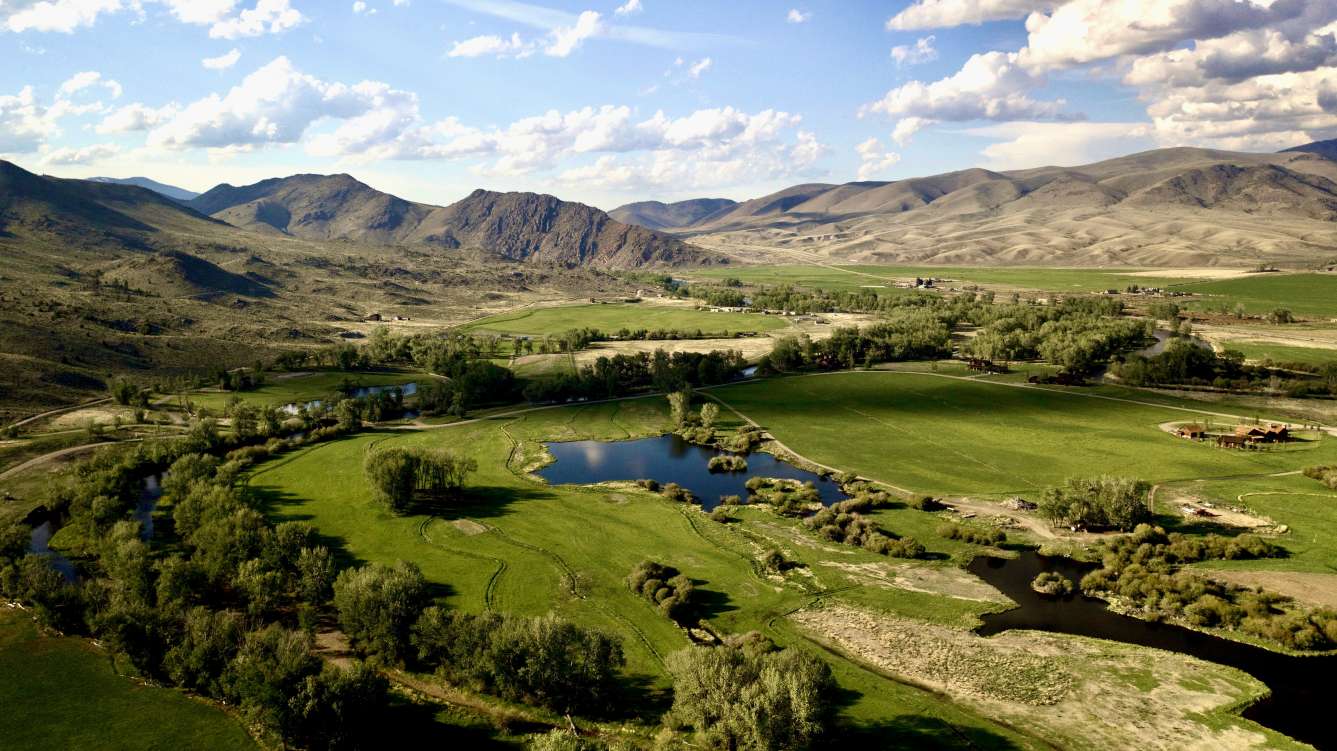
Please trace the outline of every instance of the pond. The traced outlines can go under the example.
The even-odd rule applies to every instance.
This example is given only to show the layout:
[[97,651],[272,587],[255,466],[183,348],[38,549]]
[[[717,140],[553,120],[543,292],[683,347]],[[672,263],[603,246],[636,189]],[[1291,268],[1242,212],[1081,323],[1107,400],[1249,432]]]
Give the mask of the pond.
[[[33,510],[23,522],[31,527],[29,552],[47,558],[51,564],[67,581],[74,582],[78,577],[76,565],[70,558],[50,548],[50,541],[63,524],[63,519],[43,506]],[[163,475],[152,475],[145,478],[133,517],[140,522],[140,537],[146,542],[151,540],[154,528],[153,514],[163,493],[161,485]]]
[[847,497],[835,482],[787,463],[769,454],[753,453],[746,456],[748,467],[747,471],[712,473],[708,468],[709,459],[728,453],[690,443],[674,433],[656,437],[624,441],[582,441],[545,443],[546,447],[556,460],[536,473],[552,484],[589,484],[602,482],[653,479],[662,483],[675,482],[694,493],[707,511],[717,507],[721,496],[736,495],[747,500],[746,481],[752,477],[769,477],[813,482],[820,494],[823,503],[829,505]]
[[161,484],[163,475],[150,475],[144,479],[143,485],[135,512],[135,519],[140,522],[141,527],[140,531],[141,539],[147,542],[152,539],[154,531],[154,523],[153,514],[163,493]]
[[1319,748],[1337,748],[1337,727],[1326,715],[1333,703],[1331,691],[1322,685],[1337,667],[1337,656],[1291,656],[1174,625],[1150,622],[1109,611],[1106,602],[1076,593],[1066,597],[1041,596],[1029,587],[1036,574],[1047,571],[1059,573],[1076,583],[1093,567],[1067,558],[1043,556],[1030,550],[1011,560],[984,556],[974,559],[967,568],[1019,604],[1017,608],[1004,612],[984,615],[978,633],[987,636],[1011,629],[1027,629],[1079,635],[1162,649],[1237,668],[1265,683],[1273,693],[1242,712],[1246,718]]
[[[359,399],[376,394],[399,391],[403,397],[414,396],[417,392],[417,384],[412,382],[396,385],[372,386],[359,386],[347,393],[347,398]],[[317,409],[323,405],[323,400],[316,399],[300,404],[295,402],[284,405],[280,410],[288,414],[295,415],[304,407],[309,410]]]

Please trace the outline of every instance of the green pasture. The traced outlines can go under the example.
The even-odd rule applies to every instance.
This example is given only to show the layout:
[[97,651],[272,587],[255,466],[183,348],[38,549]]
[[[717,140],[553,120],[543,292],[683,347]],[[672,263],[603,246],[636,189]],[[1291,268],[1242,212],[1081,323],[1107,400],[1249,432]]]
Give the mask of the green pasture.
[[[1091,293],[1114,289],[1122,290],[1131,284],[1154,287],[1182,283],[1183,279],[1134,275],[1139,269],[1076,269],[1029,267],[964,267],[877,265],[805,265],[754,266],[694,271],[693,276],[705,279],[736,278],[751,284],[791,284],[799,286],[828,289],[853,289],[886,285],[921,277],[935,277],[962,283],[1072,293]],[[878,292],[899,292],[895,288],[889,287]]]
[[274,374],[267,374],[267,382],[257,389],[238,392],[204,391],[189,394],[187,398],[196,404],[213,410],[222,410],[233,395],[256,405],[280,406],[292,403],[303,403],[324,398],[339,392],[344,383],[350,383],[358,387],[386,386],[425,381],[431,377],[422,373],[398,371],[325,371],[285,378],[281,378]]
[[1243,352],[1248,360],[1255,361],[1269,359],[1277,363],[1301,363],[1321,365],[1337,361],[1337,349],[1281,345],[1269,342],[1242,340],[1231,340],[1223,342],[1225,349]]
[[165,751],[180,749],[221,750],[257,748],[240,722],[218,708],[174,690],[138,684],[113,672],[109,655],[80,638],[42,636],[25,613],[0,610],[0,720],[0,747],[7,749],[157,749]]
[[[715,523],[695,507],[673,503],[631,486],[553,487],[522,473],[542,457],[539,440],[620,439],[662,432],[667,426],[666,404],[662,398],[562,408],[428,431],[369,434],[304,449],[257,468],[248,481],[275,520],[307,520],[350,563],[416,561],[444,603],[472,613],[486,609],[535,615],[552,611],[623,638],[631,672],[658,690],[668,686],[661,662],[666,654],[689,645],[684,633],[624,586],[624,577],[637,562],[649,557],[680,568],[706,593],[705,617],[722,634],[761,630],[784,645],[807,642],[781,615],[812,602],[822,590],[847,589],[853,581],[841,568],[819,565],[825,559],[841,564],[886,562],[885,558],[846,546],[816,543],[796,523],[757,509],[741,509],[734,524]],[[961,747],[961,732],[980,741],[978,747],[1008,748],[1013,734],[926,692],[894,682],[823,650],[813,649],[830,661],[842,685],[852,693],[843,714],[849,723],[868,732],[887,732],[891,726],[922,735],[925,747]],[[476,457],[480,463],[464,502],[444,516],[393,516],[373,501],[360,467],[371,446],[414,445],[441,447]],[[967,628],[992,604],[898,589],[873,588],[847,594],[850,602],[901,615]],[[883,524],[900,524],[944,557],[965,557],[962,544],[938,540],[931,532],[936,516],[900,509]],[[754,561],[773,546],[814,574],[783,579],[760,573]],[[913,565],[950,567],[946,560]]]
[[685,307],[660,305],[648,303],[612,303],[608,304],[587,304],[525,309],[491,316],[462,326],[459,331],[529,336],[542,336],[558,334],[574,329],[590,328],[611,334],[623,329],[665,329],[730,335],[747,332],[762,332],[780,329],[789,325],[784,319],[760,314],[716,312]]
[[1217,407],[1196,403],[1160,398],[1167,405],[1140,404],[1084,389],[1040,389],[987,381],[899,371],[870,371],[778,379],[715,389],[711,393],[766,427],[792,449],[814,461],[849,470],[917,492],[939,495],[992,495],[1033,494],[1072,477],[1106,473],[1133,476],[1153,482],[1270,474],[1337,459],[1337,439],[1316,440],[1260,452],[1231,451],[1178,439],[1159,429],[1160,423],[1209,419],[1224,427],[1236,421],[1197,412]]
[[1325,273],[1304,273],[1298,274],[1264,273],[1230,279],[1181,284],[1178,289],[1207,297],[1203,300],[1191,303],[1191,307],[1231,312],[1240,304],[1248,314],[1265,315],[1278,308],[1286,308],[1299,317],[1327,320],[1337,318],[1337,274]]

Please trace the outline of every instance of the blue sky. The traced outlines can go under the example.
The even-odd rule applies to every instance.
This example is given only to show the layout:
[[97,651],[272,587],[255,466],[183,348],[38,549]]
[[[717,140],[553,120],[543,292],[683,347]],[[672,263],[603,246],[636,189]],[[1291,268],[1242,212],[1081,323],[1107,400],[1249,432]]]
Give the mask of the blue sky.
[[1194,145],[1268,151],[1337,134],[1337,0],[918,0],[914,2],[622,0],[523,3],[503,0],[0,0],[0,124],[0,155],[33,170],[65,176],[142,174],[195,190],[298,172],[350,172],[374,186],[416,200],[447,204],[477,187],[547,192],[609,208],[630,200],[723,196],[744,200],[798,182],[894,179],[976,166],[1003,169],[1078,163],[1159,146]]

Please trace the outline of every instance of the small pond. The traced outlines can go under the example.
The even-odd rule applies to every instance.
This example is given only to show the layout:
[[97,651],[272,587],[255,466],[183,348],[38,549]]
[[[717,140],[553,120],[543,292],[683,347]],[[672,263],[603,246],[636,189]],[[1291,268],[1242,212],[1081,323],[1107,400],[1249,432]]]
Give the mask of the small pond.
[[741,472],[711,473],[708,468],[709,459],[727,452],[692,444],[673,434],[656,437],[624,441],[582,441],[545,443],[546,447],[556,460],[536,473],[552,484],[589,484],[602,482],[653,479],[661,483],[676,482],[696,495],[706,510],[715,509],[721,496],[736,495],[747,500],[746,481],[752,477],[769,477],[813,482],[820,494],[823,503],[828,505],[847,498],[837,483],[763,453],[747,454],[748,470]]
[[74,582],[77,577],[74,563],[66,557],[50,549],[49,544],[58,527],[50,517],[32,526],[30,537],[30,552],[48,559],[53,567],[68,581]]
[[1286,655],[1175,625],[1154,623],[1109,611],[1105,602],[1076,593],[1065,598],[1036,594],[1029,585],[1036,575],[1047,570],[1064,575],[1076,584],[1093,567],[1066,558],[1043,556],[1030,550],[1011,560],[984,556],[976,558],[967,568],[1020,605],[1002,613],[986,614],[977,632],[986,636],[1012,629],[1027,629],[1086,636],[1168,650],[1240,669],[1266,684],[1273,694],[1244,710],[1244,717],[1321,749],[1337,748],[1337,728],[1326,714],[1334,703],[1330,689],[1322,685],[1337,667],[1337,656],[1296,656]]
[[[75,563],[63,554],[50,548],[50,541],[63,524],[64,520],[44,507],[38,507],[24,519],[24,523],[31,527],[29,552],[48,558],[55,569],[62,574],[67,581],[77,581],[78,575]],[[145,477],[133,517],[141,524],[140,537],[147,542],[151,540],[154,529],[153,514],[163,493],[161,485],[163,474]]]
[[[347,394],[347,398],[359,399],[376,394],[399,391],[403,397],[414,396],[417,392],[417,383],[411,382],[397,385],[371,386],[357,387]],[[302,403],[289,403],[280,408],[283,412],[294,415],[303,407],[309,410],[316,409],[322,406],[324,402],[318,399]]]

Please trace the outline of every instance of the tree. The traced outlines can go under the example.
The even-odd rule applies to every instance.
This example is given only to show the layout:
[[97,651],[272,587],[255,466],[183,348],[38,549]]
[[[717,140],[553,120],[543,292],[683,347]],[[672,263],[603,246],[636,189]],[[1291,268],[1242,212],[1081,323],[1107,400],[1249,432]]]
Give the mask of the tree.
[[708,402],[703,404],[700,411],[701,423],[704,428],[712,429],[719,414],[719,406],[714,402]]
[[414,563],[401,561],[392,567],[374,564],[341,572],[334,585],[334,600],[343,629],[357,649],[364,654],[374,656],[392,663],[400,661],[407,652],[410,628],[425,604],[427,595],[426,583],[418,567]]
[[671,414],[671,418],[676,426],[680,428],[685,426],[690,409],[692,394],[687,389],[668,393],[667,398],[669,402]]
[[293,709],[292,728],[286,739],[301,747],[312,749],[345,749],[372,748],[381,744],[375,742],[383,730],[380,720],[388,702],[388,680],[377,671],[359,662],[346,669],[327,664],[319,673],[306,676],[290,703]]
[[318,605],[327,601],[332,595],[335,578],[335,569],[332,555],[326,546],[318,546],[313,548],[303,548],[300,552],[296,565],[298,576],[298,594],[302,601],[312,605]]
[[225,697],[239,705],[250,720],[285,738],[290,737],[296,728],[299,715],[290,699],[299,693],[307,678],[318,673],[321,668],[321,661],[310,652],[310,638],[301,632],[286,630],[274,623],[264,628],[246,635],[240,648],[226,669],[222,681]]
[[720,647],[692,647],[669,655],[667,667],[674,680],[674,700],[671,712],[674,719],[695,729],[702,739],[712,747],[734,751],[765,751],[806,747],[825,731],[830,721],[835,682],[826,663],[796,648],[770,652],[766,643],[757,639],[732,640]]
[[1151,485],[1140,480],[1107,476],[1092,478],[1070,478],[1063,487],[1049,489],[1039,504],[1038,513],[1053,524],[1100,528],[1113,528],[1127,531],[1132,529],[1139,523],[1150,519],[1151,514],[1147,501]]
[[241,646],[244,632],[239,617],[234,613],[226,611],[215,612],[203,607],[194,607],[186,614],[184,626],[176,642],[166,654],[164,661],[165,671],[175,684],[218,699],[224,695],[223,675]]
[[1277,308],[1270,312],[1267,317],[1269,322],[1276,325],[1294,323],[1295,319],[1293,314],[1289,309],[1283,308]]
[[407,509],[412,500],[417,481],[416,471],[417,463],[410,450],[398,447],[378,450],[369,453],[364,461],[364,473],[380,499],[389,505],[391,509],[400,512]]

